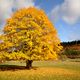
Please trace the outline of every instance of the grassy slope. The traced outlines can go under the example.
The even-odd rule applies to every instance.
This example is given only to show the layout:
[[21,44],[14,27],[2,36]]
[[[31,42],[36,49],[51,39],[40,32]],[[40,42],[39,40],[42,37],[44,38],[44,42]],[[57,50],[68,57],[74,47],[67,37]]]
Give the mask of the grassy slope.
[[[60,61],[56,62],[52,61],[37,61],[33,62],[33,66],[36,68],[30,70],[22,69],[18,69],[12,70],[14,69],[2,71],[1,69],[0,74],[0,80],[80,80],[80,62],[76,62],[64,61],[65,62]],[[14,65],[12,64],[16,65],[25,66],[25,63],[13,62],[6,62],[5,65],[9,64],[7,65]],[[2,64],[3,65],[2,63],[0,66],[0,68]]]
[[80,44],[76,45],[66,46],[65,48],[69,49],[78,50],[80,51]]

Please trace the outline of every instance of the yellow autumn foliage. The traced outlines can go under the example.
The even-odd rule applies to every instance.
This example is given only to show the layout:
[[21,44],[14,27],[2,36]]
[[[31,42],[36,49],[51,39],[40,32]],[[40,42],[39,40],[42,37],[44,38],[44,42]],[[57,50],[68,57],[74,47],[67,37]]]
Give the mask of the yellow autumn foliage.
[[[0,34],[0,39],[2,42],[0,44],[0,58],[2,58],[12,60],[22,60],[20,59],[27,60],[25,59],[32,60],[46,60],[51,59],[51,60],[55,59],[59,59],[58,58],[57,52],[58,54],[62,48],[61,44],[60,46],[60,41],[57,35],[57,32],[55,28],[52,23],[51,23],[43,10],[39,10],[33,7],[29,7],[31,8],[24,8],[17,11],[13,14],[11,18],[7,19],[6,24],[4,27],[3,32],[4,32],[1,36]],[[3,53],[3,54],[1,53],[2,51]]]

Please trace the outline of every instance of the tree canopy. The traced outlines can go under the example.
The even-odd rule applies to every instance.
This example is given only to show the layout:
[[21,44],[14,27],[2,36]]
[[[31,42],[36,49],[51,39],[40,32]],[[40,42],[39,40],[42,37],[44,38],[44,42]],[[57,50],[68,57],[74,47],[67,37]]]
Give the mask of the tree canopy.
[[44,11],[43,10],[39,10],[33,7],[29,7],[31,8],[24,8],[17,11],[10,17],[12,18],[7,19],[6,24],[4,27],[3,32],[4,33],[0,35],[0,59],[3,60],[42,60],[57,59],[57,54],[62,48],[61,44],[60,46],[60,41],[58,37],[57,32],[53,25],[52,24],[49,20],[47,16],[46,16]]

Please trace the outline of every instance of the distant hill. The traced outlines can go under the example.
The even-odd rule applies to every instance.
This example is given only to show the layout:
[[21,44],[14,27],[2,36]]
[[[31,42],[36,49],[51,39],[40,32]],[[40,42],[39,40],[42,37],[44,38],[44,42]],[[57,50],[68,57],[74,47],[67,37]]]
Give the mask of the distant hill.
[[62,45],[64,49],[71,49],[76,50],[80,50],[80,40],[76,41],[66,42],[62,42],[61,45]]
[[76,41],[66,42],[62,42],[61,44],[63,47],[62,54],[60,55],[62,59],[63,58],[66,59],[63,57],[64,55],[68,58],[72,58],[70,59],[79,58],[80,58],[80,40]]

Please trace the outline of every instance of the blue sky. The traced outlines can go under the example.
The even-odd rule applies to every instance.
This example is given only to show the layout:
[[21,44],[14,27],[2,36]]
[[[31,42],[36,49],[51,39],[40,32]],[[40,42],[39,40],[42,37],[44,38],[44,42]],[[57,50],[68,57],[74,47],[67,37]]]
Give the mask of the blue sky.
[[58,32],[58,35],[61,41],[69,41],[76,40],[80,40],[80,0],[0,0],[0,26],[2,29],[5,22],[5,20],[11,16],[13,12],[13,10],[15,10],[16,8],[16,10],[24,7],[28,7],[27,8],[31,6],[34,6],[40,9],[43,9],[51,21],[54,25]]
[[62,3],[64,1],[62,0],[50,0],[52,1],[48,0],[35,0],[35,5],[40,6],[41,9],[45,10],[46,13],[49,13],[52,9],[53,8],[57,5]]

